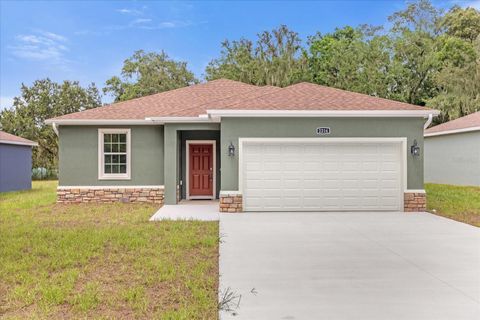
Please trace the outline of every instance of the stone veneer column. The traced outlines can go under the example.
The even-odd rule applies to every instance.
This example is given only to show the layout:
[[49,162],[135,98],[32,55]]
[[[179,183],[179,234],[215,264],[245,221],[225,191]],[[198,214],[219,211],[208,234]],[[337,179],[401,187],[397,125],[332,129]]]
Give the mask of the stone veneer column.
[[164,188],[159,186],[157,187],[109,187],[104,188],[100,187],[93,187],[89,188],[81,187],[69,187],[65,188],[60,186],[57,190],[57,203],[106,203],[113,202],[136,203],[154,203],[163,205],[164,201]]
[[426,211],[426,194],[424,190],[417,190],[419,191],[405,192],[404,195],[404,211],[407,212],[422,212]]
[[225,212],[234,213],[241,212],[243,211],[242,200],[242,196],[239,192],[231,191],[221,191],[220,193],[220,197],[219,208],[220,212]]

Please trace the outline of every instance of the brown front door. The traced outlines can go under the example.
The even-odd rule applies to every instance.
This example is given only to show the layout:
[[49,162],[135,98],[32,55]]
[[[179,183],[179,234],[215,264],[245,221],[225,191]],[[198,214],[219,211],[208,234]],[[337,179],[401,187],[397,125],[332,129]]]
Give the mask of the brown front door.
[[192,197],[209,196],[213,196],[213,156],[213,144],[189,144],[189,195]]

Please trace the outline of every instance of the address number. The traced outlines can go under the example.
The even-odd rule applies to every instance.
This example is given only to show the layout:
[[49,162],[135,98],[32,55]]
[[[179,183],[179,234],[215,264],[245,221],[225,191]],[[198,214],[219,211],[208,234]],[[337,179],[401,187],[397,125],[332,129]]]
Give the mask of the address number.
[[330,127],[318,127],[320,128],[316,128],[316,134],[319,135],[328,135],[332,132],[331,131]]

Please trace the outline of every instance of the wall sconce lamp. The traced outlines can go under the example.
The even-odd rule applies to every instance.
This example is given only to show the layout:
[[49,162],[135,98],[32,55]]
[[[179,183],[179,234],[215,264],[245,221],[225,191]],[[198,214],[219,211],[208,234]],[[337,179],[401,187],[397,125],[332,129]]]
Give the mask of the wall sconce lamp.
[[420,154],[420,148],[417,144],[417,142],[415,139],[412,146],[411,147],[411,151],[410,149],[412,156],[419,156]]
[[230,144],[228,147],[228,156],[232,157],[235,156],[235,147],[231,141]]

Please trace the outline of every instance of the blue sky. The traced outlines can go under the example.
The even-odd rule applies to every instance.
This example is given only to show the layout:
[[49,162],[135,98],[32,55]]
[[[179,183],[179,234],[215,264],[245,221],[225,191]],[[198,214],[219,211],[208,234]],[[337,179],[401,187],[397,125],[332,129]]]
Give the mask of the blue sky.
[[[21,83],[29,85],[36,79],[48,77],[56,81],[79,80],[83,86],[93,81],[100,89],[112,75],[119,75],[124,60],[136,50],[156,51],[165,50],[172,58],[187,61],[190,69],[201,79],[207,63],[219,55],[221,40],[244,37],[254,39],[256,34],[264,30],[270,30],[284,23],[304,38],[319,31],[323,33],[332,31],[336,27],[362,24],[385,25],[390,14],[405,7],[407,2],[402,0],[368,1],[326,1],[310,2],[288,1],[272,2],[268,1],[254,2],[164,2],[142,1],[31,1],[1,1],[0,2],[0,109],[11,106],[13,97],[19,95]],[[455,3],[465,6],[470,5],[480,9],[480,0],[456,1],[438,1],[433,2],[438,6],[449,7]],[[109,102],[111,97],[103,97],[104,102]]]

